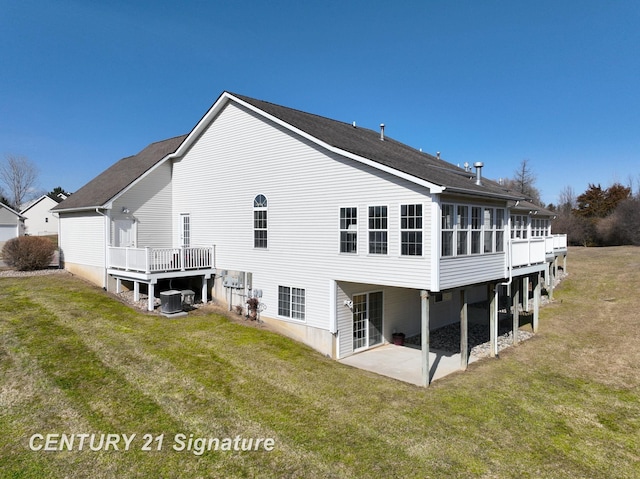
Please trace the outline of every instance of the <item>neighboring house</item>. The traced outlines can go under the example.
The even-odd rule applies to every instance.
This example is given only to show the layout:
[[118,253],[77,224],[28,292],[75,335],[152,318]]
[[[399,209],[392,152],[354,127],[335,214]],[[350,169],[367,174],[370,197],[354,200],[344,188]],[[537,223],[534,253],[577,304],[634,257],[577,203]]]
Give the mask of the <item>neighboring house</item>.
[[397,330],[409,335],[422,333],[423,379],[428,383],[428,331],[466,318],[467,306],[478,303],[488,306],[485,322],[490,326],[495,350],[499,299],[518,299],[517,290],[533,291],[535,326],[543,276],[549,279],[559,257],[566,257],[566,236],[551,236],[549,221],[551,213],[524,202],[524,198],[481,176],[481,163],[473,173],[384,136],[384,128],[379,132],[235,94],[224,92],[189,134],[149,145],[137,155],[122,159],[53,209],[60,217],[60,245],[67,269],[113,291],[129,283],[137,295],[142,284],[150,291],[149,309],[153,309],[152,296],[181,284],[198,284],[199,295],[206,301],[210,293],[221,303],[244,306],[248,296],[257,295],[264,308],[260,318],[333,358],[343,358],[391,340]]
[[24,223],[25,218],[22,215],[3,203],[0,203],[0,252],[6,241],[24,235],[25,228]]
[[25,218],[25,234],[35,236],[58,235],[58,217],[52,213],[51,209],[58,205],[62,200],[62,198],[55,199],[48,195],[44,195],[30,203],[22,209],[21,213]]

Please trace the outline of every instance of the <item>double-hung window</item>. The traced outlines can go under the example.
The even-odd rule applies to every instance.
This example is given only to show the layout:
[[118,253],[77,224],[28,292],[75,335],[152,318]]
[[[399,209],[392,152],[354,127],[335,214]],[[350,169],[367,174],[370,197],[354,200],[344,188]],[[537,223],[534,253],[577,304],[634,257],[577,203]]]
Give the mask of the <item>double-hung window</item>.
[[496,209],[496,252],[504,252],[504,238],[505,216],[505,209]]
[[494,208],[484,208],[484,222],[483,226],[484,234],[484,244],[483,253],[492,253],[494,250],[494,231],[495,227],[494,214]]
[[279,286],[278,295],[278,315],[280,316],[303,321],[305,320],[305,310],[306,306],[305,295],[305,289],[283,286]]
[[388,227],[387,206],[369,206],[368,211],[369,239],[369,254],[387,254],[388,248]]
[[259,193],[254,199],[253,212],[254,234],[254,248],[267,248],[267,200],[265,196]]
[[481,254],[481,243],[482,221],[482,207],[471,207],[471,254]]
[[422,204],[413,204],[411,205],[401,205],[401,255],[412,256],[422,256]]
[[465,205],[456,205],[456,212],[457,241],[456,252],[457,255],[464,255],[468,254],[469,222],[469,207]]
[[454,205],[450,204],[442,204],[442,217],[441,221],[442,237],[442,257],[453,256],[454,221]]
[[357,253],[357,208],[353,207],[347,207],[345,208],[340,208],[340,253]]

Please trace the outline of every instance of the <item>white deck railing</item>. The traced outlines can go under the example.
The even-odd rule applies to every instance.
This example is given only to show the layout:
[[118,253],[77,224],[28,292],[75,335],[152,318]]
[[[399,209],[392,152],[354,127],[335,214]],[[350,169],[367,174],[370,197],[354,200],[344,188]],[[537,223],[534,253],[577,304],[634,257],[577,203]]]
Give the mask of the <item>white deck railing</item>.
[[530,239],[513,239],[511,244],[512,246],[512,253],[511,255],[512,267],[522,266],[546,262],[546,258],[545,249],[546,249],[545,238],[532,238]]
[[553,242],[553,246],[554,250],[563,249],[567,249],[567,235],[565,234],[557,234],[552,236]]
[[214,255],[214,247],[155,248],[149,248],[109,247],[109,268],[148,273],[191,270],[196,269],[206,269],[215,267]]
[[544,237],[536,237],[528,239],[512,239],[511,245],[512,249],[511,261],[513,267],[524,266],[544,262],[547,255],[552,255],[559,250],[566,250],[567,246],[567,234],[561,234]]

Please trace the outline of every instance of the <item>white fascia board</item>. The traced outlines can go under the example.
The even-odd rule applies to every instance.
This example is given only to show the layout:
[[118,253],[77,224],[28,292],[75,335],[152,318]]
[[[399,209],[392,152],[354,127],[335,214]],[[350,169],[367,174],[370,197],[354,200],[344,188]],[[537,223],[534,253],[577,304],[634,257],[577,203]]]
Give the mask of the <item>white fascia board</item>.
[[111,208],[104,205],[101,205],[97,206],[91,206],[85,207],[69,208],[52,211],[52,213],[58,214],[63,213],[70,213],[86,211],[90,211],[94,212],[97,210],[105,210]]
[[193,141],[204,131],[211,121],[227,103],[231,100],[269,120],[303,137],[321,147],[338,155],[349,158],[377,169],[388,173],[394,176],[405,179],[413,183],[429,188],[431,193],[441,193],[445,188],[414,176],[384,165],[369,159],[346,151],[328,144],[309,134],[267,113],[259,108],[252,105],[226,92],[224,92],[216,102],[204,116],[172,156],[178,157],[182,155],[190,146]]

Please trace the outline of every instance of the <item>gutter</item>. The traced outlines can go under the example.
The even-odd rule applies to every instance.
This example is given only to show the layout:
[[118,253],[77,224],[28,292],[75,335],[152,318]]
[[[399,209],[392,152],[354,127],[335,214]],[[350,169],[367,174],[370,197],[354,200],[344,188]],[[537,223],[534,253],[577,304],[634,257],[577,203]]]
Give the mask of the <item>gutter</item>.
[[479,191],[456,187],[442,187],[442,189],[452,193],[457,193],[476,196],[486,197],[498,199],[513,200],[523,200],[526,198],[522,197],[505,194],[496,193]]
[[100,205],[102,206],[90,206],[71,208],[58,209],[54,208],[51,211],[58,214],[63,213],[67,213],[85,211],[90,211],[95,210],[97,213],[98,209],[104,209],[104,206]]

